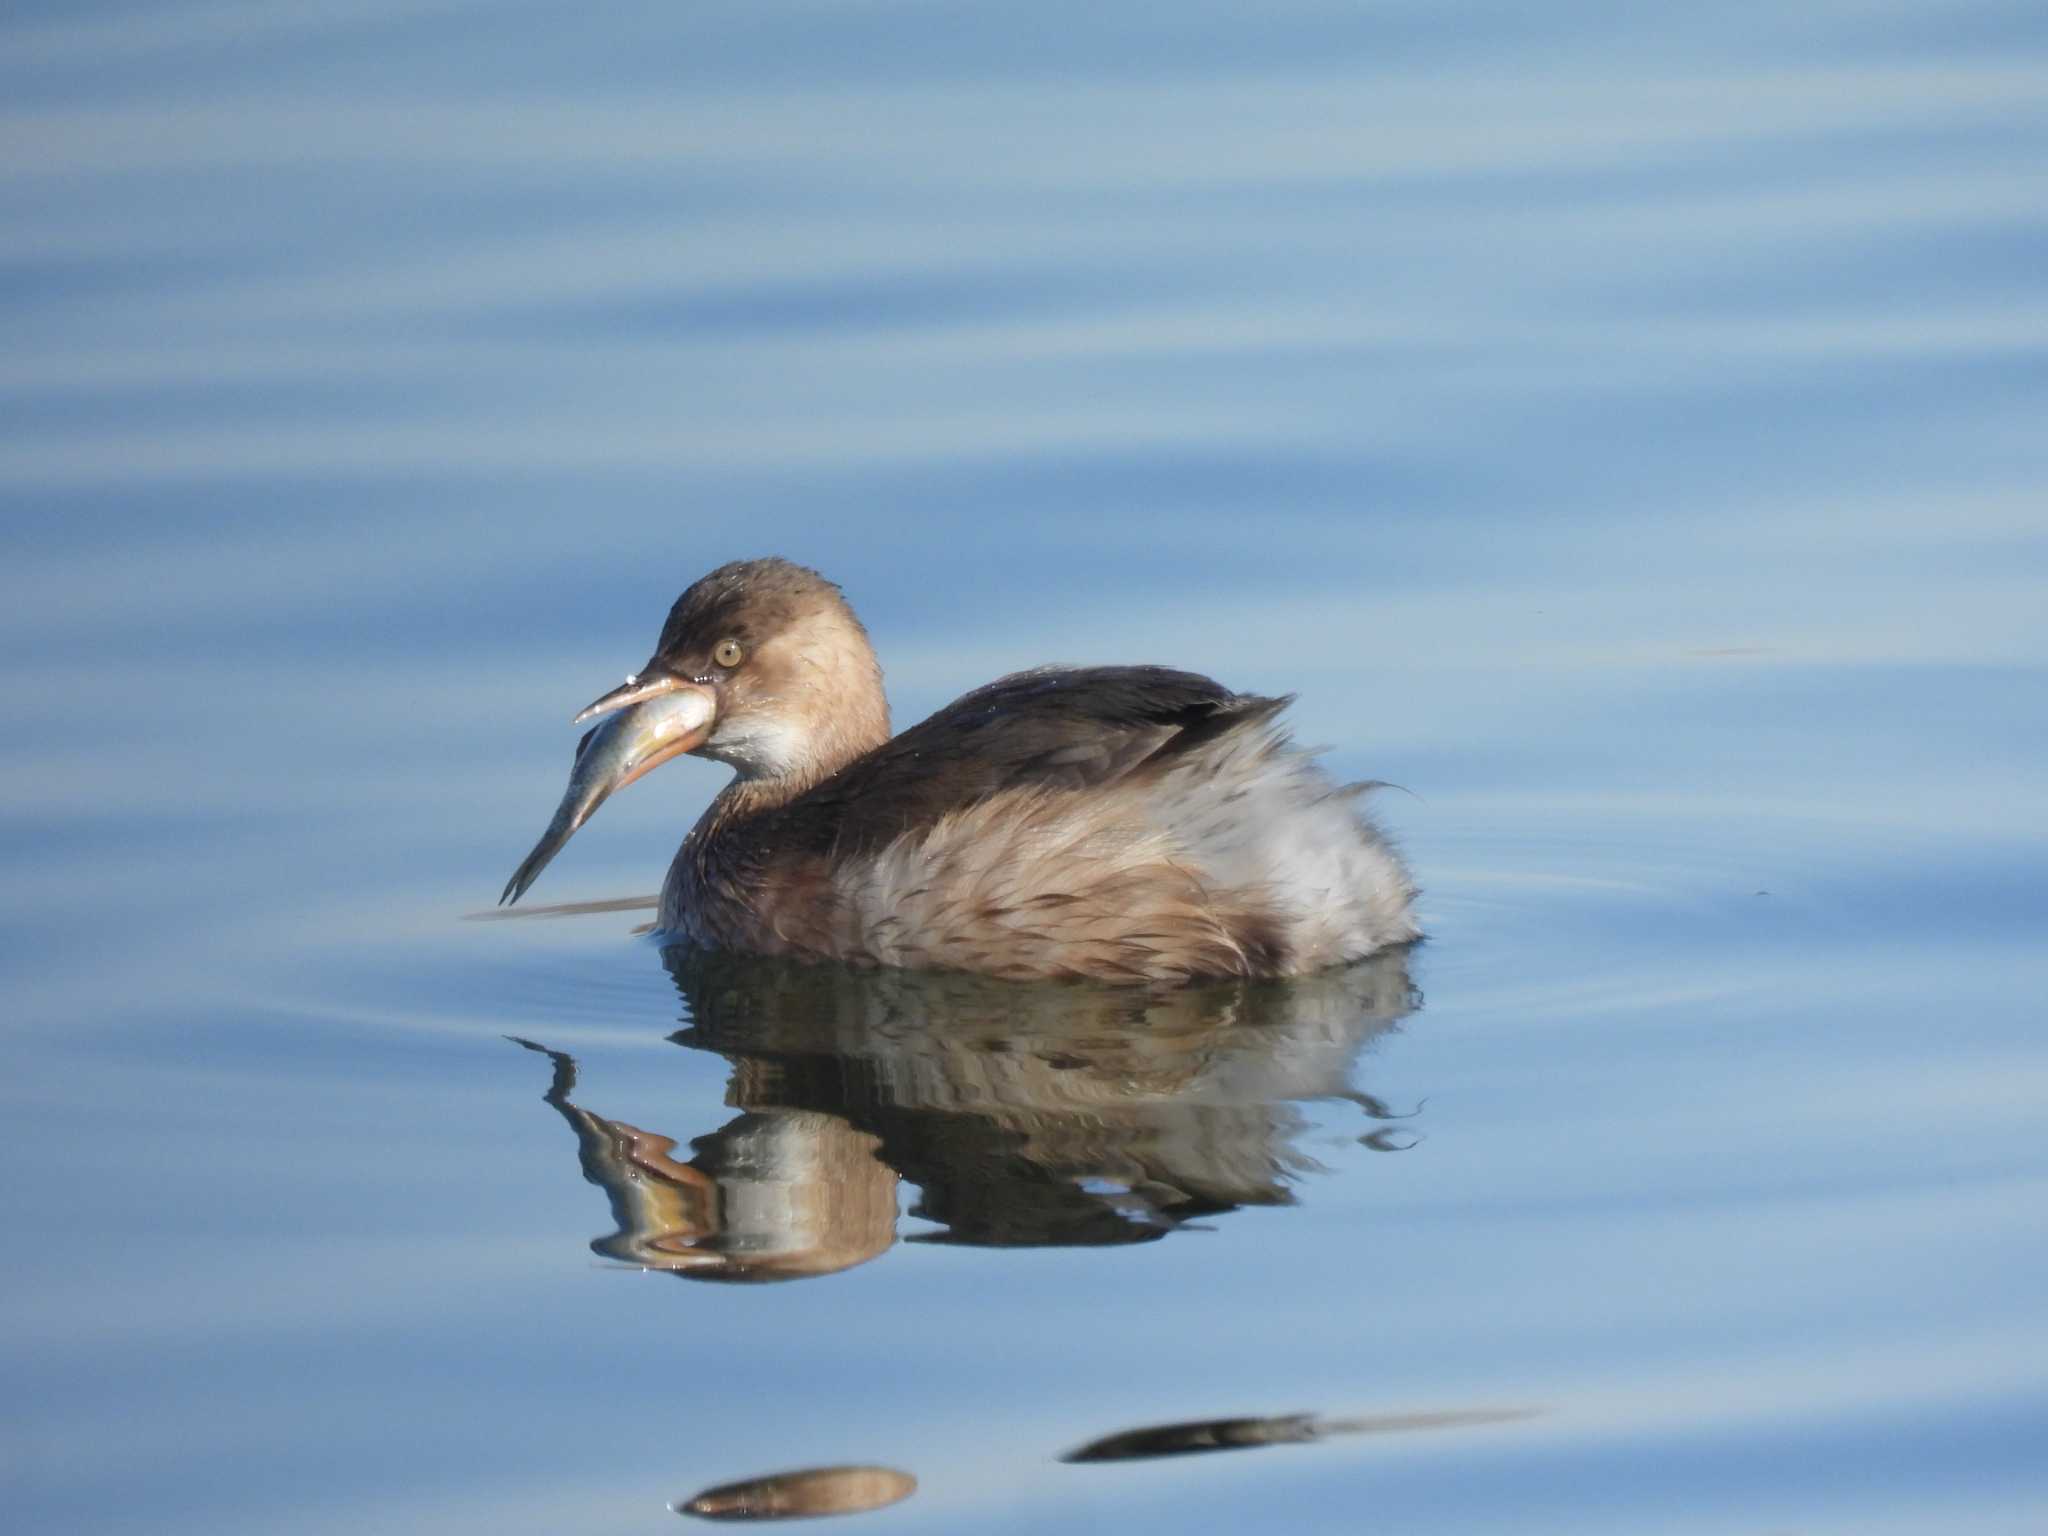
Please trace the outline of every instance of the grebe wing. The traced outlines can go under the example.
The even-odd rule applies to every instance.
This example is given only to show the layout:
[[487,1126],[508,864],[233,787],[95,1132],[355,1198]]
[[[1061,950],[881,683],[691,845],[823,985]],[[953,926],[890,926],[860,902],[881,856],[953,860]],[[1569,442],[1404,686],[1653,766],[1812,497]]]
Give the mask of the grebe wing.
[[1047,667],[1011,675],[972,691],[807,792],[781,811],[790,841],[823,852],[867,850],[995,794],[1024,787],[1079,791],[1163,769],[1229,732],[1272,718],[1289,700],[1236,694],[1204,676],[1154,665],[1076,668]]

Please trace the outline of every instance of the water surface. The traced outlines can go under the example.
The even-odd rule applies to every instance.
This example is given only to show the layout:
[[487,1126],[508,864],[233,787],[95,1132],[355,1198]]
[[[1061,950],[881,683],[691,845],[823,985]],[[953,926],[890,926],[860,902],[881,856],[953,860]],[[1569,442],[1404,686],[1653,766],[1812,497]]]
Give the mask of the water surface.
[[[668,1530],[692,1494],[790,1468],[888,1468],[917,1487],[862,1528],[1544,1531],[2026,1532],[2048,1526],[2044,1102],[2048,484],[2048,34],[2032,9],[1991,3],[1693,7],[1067,5],[971,15],[932,5],[309,4],[16,5],[0,48],[0,704],[0,954],[7,976],[5,1494],[24,1531]],[[1165,661],[1298,699],[1292,719],[1340,775],[1405,785],[1377,799],[1424,884],[1425,946],[1335,979],[1154,999],[689,962],[633,936],[638,910],[477,923],[560,794],[578,706],[641,662],[676,591],[720,560],[775,551],[839,579],[876,636],[901,724],[1001,672],[1044,661]],[[649,893],[720,771],[684,763],[606,804],[528,899],[598,903]],[[1250,1421],[1229,1453],[1060,1461],[1105,1436]]]

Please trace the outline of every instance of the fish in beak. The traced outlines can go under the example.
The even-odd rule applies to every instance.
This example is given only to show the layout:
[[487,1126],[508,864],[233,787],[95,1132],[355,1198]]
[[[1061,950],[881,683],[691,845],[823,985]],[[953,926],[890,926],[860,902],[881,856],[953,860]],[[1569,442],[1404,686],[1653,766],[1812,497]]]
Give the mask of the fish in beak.
[[507,883],[500,905],[516,903],[560,849],[612,792],[629,784],[663,762],[697,748],[708,738],[716,720],[717,700],[709,688],[661,673],[634,678],[596,701],[576,717],[576,724],[598,716],[605,716],[579,743],[568,787],[545,833]]

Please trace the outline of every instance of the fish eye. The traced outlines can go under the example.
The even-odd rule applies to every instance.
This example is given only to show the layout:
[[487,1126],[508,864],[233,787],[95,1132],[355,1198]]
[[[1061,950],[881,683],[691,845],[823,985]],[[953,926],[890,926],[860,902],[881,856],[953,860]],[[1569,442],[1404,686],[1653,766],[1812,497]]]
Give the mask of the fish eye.
[[717,644],[712,654],[713,661],[720,667],[729,669],[737,666],[743,658],[744,654],[743,648],[736,639],[728,638]]

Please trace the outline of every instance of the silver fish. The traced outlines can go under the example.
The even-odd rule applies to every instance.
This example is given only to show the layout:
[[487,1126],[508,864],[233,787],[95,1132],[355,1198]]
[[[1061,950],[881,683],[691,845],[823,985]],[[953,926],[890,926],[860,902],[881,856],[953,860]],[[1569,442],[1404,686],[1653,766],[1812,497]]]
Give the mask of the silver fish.
[[580,741],[568,787],[545,833],[508,881],[499,905],[513,904],[523,895],[558,851],[612,792],[625,786],[661,762],[700,745],[708,733],[717,709],[709,690],[682,686],[644,698],[601,719]]

